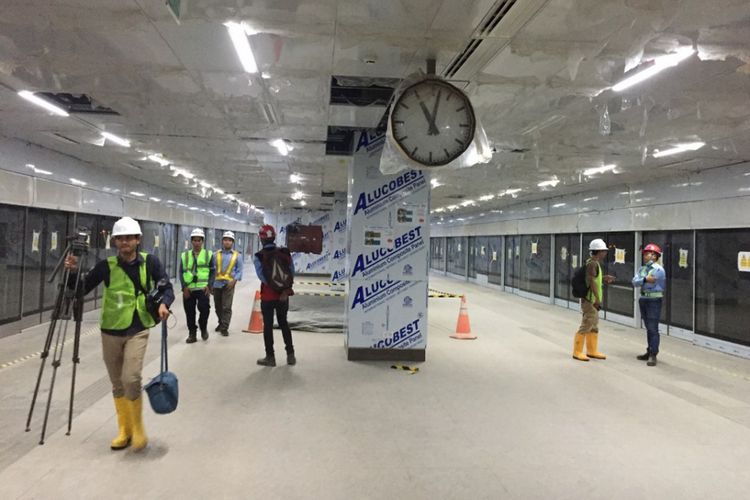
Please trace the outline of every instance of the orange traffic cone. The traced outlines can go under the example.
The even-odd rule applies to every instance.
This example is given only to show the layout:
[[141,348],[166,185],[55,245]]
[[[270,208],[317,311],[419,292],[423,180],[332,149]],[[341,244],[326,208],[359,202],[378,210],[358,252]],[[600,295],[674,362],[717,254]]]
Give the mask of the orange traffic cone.
[[459,315],[455,334],[450,336],[452,338],[466,340],[476,339],[477,335],[472,335],[471,331],[467,305],[466,296],[462,295]]
[[258,334],[263,333],[263,321],[260,303],[260,292],[256,290],[253,307],[248,327],[242,332]]

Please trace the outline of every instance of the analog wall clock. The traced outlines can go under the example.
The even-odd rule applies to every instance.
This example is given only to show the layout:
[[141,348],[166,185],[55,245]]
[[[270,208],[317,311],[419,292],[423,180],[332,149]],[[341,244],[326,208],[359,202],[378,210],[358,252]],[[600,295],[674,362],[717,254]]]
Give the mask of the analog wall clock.
[[446,82],[436,79],[426,79],[407,87],[400,95],[394,105],[390,117],[391,133],[396,146],[410,159],[424,166],[433,167],[446,165],[463,154],[473,141],[475,132],[475,117],[473,108],[468,98],[461,90]]

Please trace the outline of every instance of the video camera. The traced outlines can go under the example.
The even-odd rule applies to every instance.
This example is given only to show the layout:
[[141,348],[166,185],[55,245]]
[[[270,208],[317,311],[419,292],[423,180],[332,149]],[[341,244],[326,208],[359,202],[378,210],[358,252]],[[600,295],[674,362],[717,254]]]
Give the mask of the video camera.
[[67,237],[67,241],[68,241],[73,255],[78,256],[88,252],[89,247],[89,243],[90,234],[86,228],[79,227],[76,232],[72,235]]

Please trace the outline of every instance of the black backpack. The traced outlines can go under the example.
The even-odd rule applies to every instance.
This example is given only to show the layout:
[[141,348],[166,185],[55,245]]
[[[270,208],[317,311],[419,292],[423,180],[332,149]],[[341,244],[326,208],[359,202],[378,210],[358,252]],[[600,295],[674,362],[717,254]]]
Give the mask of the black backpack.
[[293,277],[290,264],[292,258],[288,248],[274,248],[272,249],[263,249],[256,254],[261,263],[262,273],[266,280],[268,286],[275,291],[280,293],[293,287]]
[[[587,268],[587,264],[586,264],[576,269],[571,279],[572,293],[573,297],[578,298],[585,298],[589,292],[589,288],[586,281]],[[597,276],[598,274],[598,267],[597,269]]]

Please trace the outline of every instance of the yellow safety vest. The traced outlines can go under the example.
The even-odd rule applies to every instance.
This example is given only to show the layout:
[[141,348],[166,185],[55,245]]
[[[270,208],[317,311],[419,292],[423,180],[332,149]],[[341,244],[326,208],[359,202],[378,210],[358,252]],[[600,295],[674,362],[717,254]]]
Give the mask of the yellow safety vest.
[[230,281],[233,279],[231,273],[236,263],[239,253],[240,252],[232,250],[232,256],[228,265],[226,271],[222,271],[222,257],[223,259],[222,251],[220,251],[215,254],[216,258],[216,265],[217,269],[216,273],[215,280],[224,281]]

